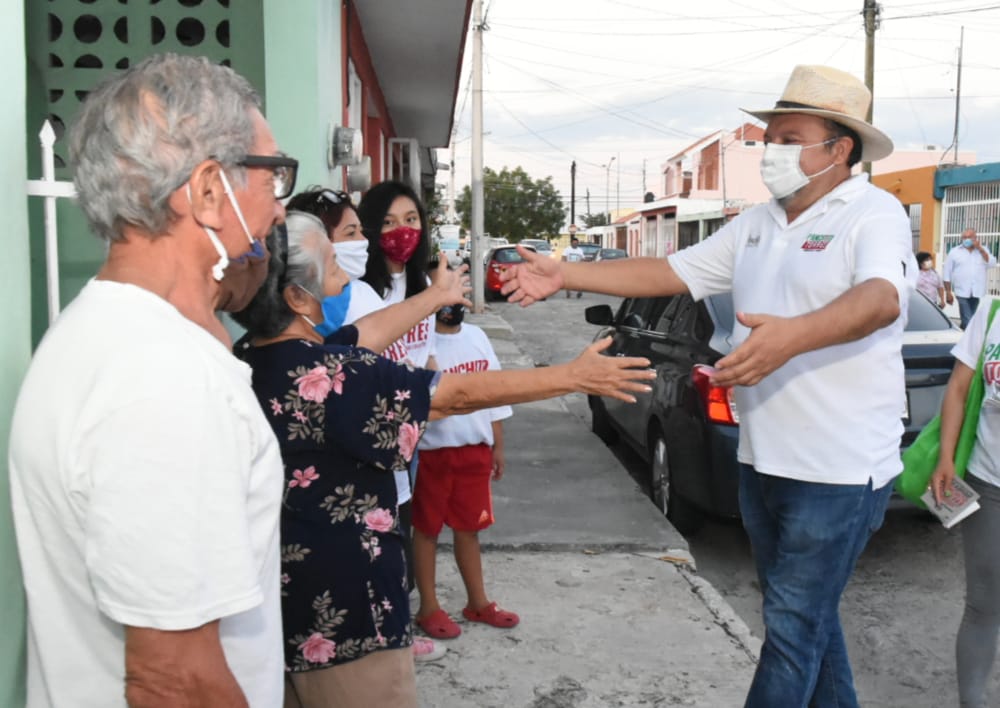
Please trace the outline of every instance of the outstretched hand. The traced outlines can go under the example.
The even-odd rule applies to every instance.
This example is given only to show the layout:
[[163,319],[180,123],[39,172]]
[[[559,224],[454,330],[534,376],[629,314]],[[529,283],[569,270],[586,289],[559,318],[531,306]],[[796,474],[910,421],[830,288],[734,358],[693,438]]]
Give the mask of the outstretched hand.
[[508,301],[519,303],[522,307],[526,307],[555,293],[562,289],[564,282],[559,261],[518,245],[516,250],[523,260],[522,263],[506,267],[499,276],[502,283],[501,294],[509,296]]
[[455,269],[450,269],[447,258],[441,253],[438,265],[431,274],[432,287],[436,288],[439,292],[439,302],[441,306],[461,304],[471,309],[474,304],[467,298],[472,289],[468,272],[468,265],[464,264]]
[[648,368],[650,364],[648,359],[641,357],[619,357],[603,356],[602,354],[612,343],[612,337],[606,337],[587,347],[576,359],[569,363],[578,391],[589,395],[613,397],[628,402],[635,403],[635,397],[628,392],[648,392],[652,389],[645,382],[656,378],[656,373]]
[[800,338],[795,320],[771,315],[759,314],[736,313],[737,321],[751,329],[749,336],[731,352],[715,364],[717,371],[711,378],[713,385],[722,386],[752,386],[784,364],[797,353],[796,345]]

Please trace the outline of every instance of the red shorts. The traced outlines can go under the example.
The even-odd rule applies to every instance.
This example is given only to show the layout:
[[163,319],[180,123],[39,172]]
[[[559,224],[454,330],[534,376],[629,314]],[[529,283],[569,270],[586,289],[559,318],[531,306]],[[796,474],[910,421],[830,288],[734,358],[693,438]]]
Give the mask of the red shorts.
[[494,522],[490,484],[493,462],[492,448],[485,444],[420,451],[418,471],[412,501],[412,526],[429,537],[437,537],[445,524],[454,530],[474,532],[487,528]]

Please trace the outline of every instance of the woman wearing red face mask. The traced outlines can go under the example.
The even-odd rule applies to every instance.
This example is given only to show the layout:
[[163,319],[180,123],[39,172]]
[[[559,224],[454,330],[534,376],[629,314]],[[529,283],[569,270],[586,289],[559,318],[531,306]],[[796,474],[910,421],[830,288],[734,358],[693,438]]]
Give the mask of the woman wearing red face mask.
[[[363,278],[389,306],[426,290],[429,284],[427,269],[431,252],[429,236],[425,226],[427,222],[426,213],[417,193],[404,183],[387,181],[373,186],[363,197],[357,209],[363,232],[369,243],[369,256]],[[395,470],[400,523],[406,556],[408,587],[414,588],[411,530],[411,496],[418,456],[414,453],[410,470]],[[417,323],[405,336],[406,361],[416,367],[436,369],[434,358],[435,340],[435,314]]]
[[[362,278],[389,304],[394,304],[423,291],[429,284],[427,269],[431,251],[425,210],[416,192],[402,182],[388,181],[375,185],[364,196],[357,209],[363,232],[369,242],[369,255],[365,274]],[[412,329],[406,337],[409,362],[416,366],[428,368],[428,359],[433,356],[434,315],[431,315]]]

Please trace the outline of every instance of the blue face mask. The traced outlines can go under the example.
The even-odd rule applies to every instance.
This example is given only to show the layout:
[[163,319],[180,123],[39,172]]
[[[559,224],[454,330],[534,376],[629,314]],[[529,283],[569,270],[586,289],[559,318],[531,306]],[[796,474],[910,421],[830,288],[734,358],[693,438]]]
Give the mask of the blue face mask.
[[313,325],[315,330],[325,338],[329,336],[342,327],[349,307],[351,296],[351,283],[347,282],[340,294],[323,298],[320,302],[324,320],[319,325]]
[[962,241],[962,244],[965,248],[970,249],[973,247],[974,241],[971,239],[966,239]]

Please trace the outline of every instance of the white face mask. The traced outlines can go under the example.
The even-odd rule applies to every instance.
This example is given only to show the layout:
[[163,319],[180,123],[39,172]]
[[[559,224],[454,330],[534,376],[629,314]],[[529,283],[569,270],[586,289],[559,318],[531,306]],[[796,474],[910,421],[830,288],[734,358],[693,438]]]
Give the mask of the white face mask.
[[333,246],[336,253],[338,263],[352,281],[359,279],[364,275],[368,258],[368,249],[369,243],[367,239],[334,242]]
[[[213,228],[202,226],[219,256],[219,261],[213,266],[212,271],[213,278],[218,282],[223,279],[225,270],[229,264],[229,256]],[[251,246],[254,246],[255,241],[250,233],[240,208],[233,195],[231,186],[224,172],[220,170],[220,176],[223,183],[225,193],[236,215]],[[185,190],[190,204],[191,202],[191,188],[189,182]]]
[[805,175],[800,166],[800,156],[803,149],[815,147],[836,141],[832,139],[807,146],[768,143],[765,147],[760,166],[760,171],[763,182],[774,197],[779,200],[790,195],[808,185],[809,181],[833,168],[833,163],[824,169],[812,175]]

